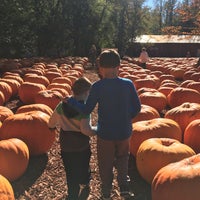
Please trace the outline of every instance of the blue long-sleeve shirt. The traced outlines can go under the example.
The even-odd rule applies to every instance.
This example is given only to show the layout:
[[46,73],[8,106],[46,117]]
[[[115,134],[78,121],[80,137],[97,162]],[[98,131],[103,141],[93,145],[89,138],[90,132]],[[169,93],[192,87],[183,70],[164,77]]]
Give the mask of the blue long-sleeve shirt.
[[139,99],[135,88],[131,80],[117,77],[112,79],[103,79],[98,81],[93,84],[90,93],[86,102],[86,104],[80,104],[73,98],[68,99],[68,103],[79,111],[85,114],[90,114],[98,103],[98,116],[97,131],[97,135],[103,139],[108,140],[120,140],[127,139],[131,135],[132,131],[132,119],[139,113],[141,108],[141,104]]

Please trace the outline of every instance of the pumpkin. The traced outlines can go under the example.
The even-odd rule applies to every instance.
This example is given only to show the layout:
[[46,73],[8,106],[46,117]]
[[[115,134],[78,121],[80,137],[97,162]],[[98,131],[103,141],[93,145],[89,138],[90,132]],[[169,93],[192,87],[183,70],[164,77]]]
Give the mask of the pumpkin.
[[174,67],[176,68],[172,68],[170,71],[170,74],[174,76],[176,80],[183,80],[184,75],[185,71],[186,70],[179,68],[181,67]]
[[186,80],[180,83],[180,87],[184,87],[187,88],[188,84],[194,82],[193,80]]
[[4,94],[5,100],[5,102],[9,101],[10,97],[11,99],[12,93],[12,89],[8,83],[4,82],[0,82],[0,91]]
[[194,81],[189,83],[188,82],[187,88],[195,89],[196,90],[200,93],[200,82]]
[[155,176],[152,182],[151,187],[152,196],[152,200],[199,200],[200,194],[200,172],[199,174],[200,168],[200,154],[199,154],[183,159],[183,160],[169,164],[159,170]]
[[0,196],[1,200],[15,200],[14,192],[11,184],[10,183],[4,176],[0,175]]
[[173,108],[167,111],[164,116],[166,118],[171,119],[177,122],[179,125],[182,131],[183,132],[184,132],[186,127],[187,127],[190,122],[196,119],[200,119],[200,104],[196,103],[192,103],[186,102],[178,106]]
[[34,98],[38,92],[45,90],[47,88],[44,85],[35,83],[27,82],[23,82],[25,83],[22,83],[20,87],[18,92],[20,100],[25,104],[30,104],[35,103],[34,100]]
[[148,105],[154,108],[159,112],[160,112],[165,109],[165,108],[167,105],[167,99],[165,95],[160,92],[156,91],[151,91],[153,92],[145,92],[139,95],[140,100],[142,104]]
[[132,122],[134,123],[135,122],[139,121],[148,120],[156,118],[159,118],[160,116],[160,115],[156,109],[152,107],[147,105],[141,104],[141,109],[137,116],[133,118]]
[[39,111],[32,111],[28,112],[16,114],[5,119],[0,130],[0,139],[18,138],[24,141],[27,145],[29,149],[30,155],[38,155],[46,153],[51,147],[55,139],[56,134],[55,130],[50,130],[48,127],[48,123],[50,116],[47,114],[43,112]]
[[167,97],[171,91],[172,89],[173,91],[173,87],[167,86],[162,86],[162,85],[158,88],[158,92],[160,92],[166,96],[167,99]]
[[6,75],[2,77],[5,79],[12,79],[17,81],[21,84],[24,82],[22,78],[19,76],[13,75],[15,74],[9,74],[11,75]]
[[44,76],[48,79],[50,83],[51,83],[53,79],[57,77],[61,77],[62,76],[60,72],[57,72],[47,71]]
[[40,76],[44,75],[44,70],[40,69],[28,68],[26,68],[26,70],[25,74],[29,73],[30,74],[34,74]]
[[156,89],[159,87],[160,83],[159,77],[158,79],[157,77],[153,75],[148,75],[150,76],[146,76],[146,78],[143,78],[135,80],[134,82],[136,89],[142,88],[143,87],[147,87],[151,88]]
[[7,107],[3,106],[0,106],[0,121],[2,122],[8,117],[14,115],[13,111]]
[[23,175],[27,168],[29,161],[29,150],[26,144],[21,140],[17,138],[10,138],[12,139],[2,140],[0,142],[0,174],[7,178],[9,181],[13,181],[17,179]]
[[8,84],[11,88],[12,92],[12,95],[10,96],[16,96],[18,94],[18,90],[21,84],[16,80],[12,79],[0,79],[0,82],[4,82]]
[[159,78],[161,82],[164,80],[171,80],[175,81],[175,77],[172,75],[168,74],[164,74],[159,77]]
[[3,106],[5,102],[5,98],[4,94],[0,91],[0,106]]
[[35,74],[30,74],[32,75],[25,76],[24,79],[25,82],[38,83],[44,85],[46,87],[50,84],[49,80],[44,76],[43,75],[39,76]]
[[64,98],[68,96],[71,96],[69,95],[73,92],[72,91],[68,92],[64,89],[62,88],[53,88],[50,90],[59,92],[62,96],[62,98]]
[[64,77],[57,77],[53,79],[52,82],[53,83],[57,83],[70,84],[68,85],[72,86],[72,80],[71,82],[70,78]]
[[47,90],[50,90],[54,88],[58,88],[65,89],[69,94],[71,91],[71,86],[69,84],[57,83],[52,83],[48,85]]
[[151,138],[146,140],[140,145],[140,146],[137,152],[136,157],[136,162],[137,168],[141,177],[151,184],[152,181],[157,172],[163,167],[170,163],[178,161],[196,154],[195,153],[189,146],[188,146],[182,143],[177,140],[169,138]]
[[39,93],[35,96],[34,101],[35,103],[44,104],[48,106],[53,110],[55,109],[58,104],[62,99],[63,97],[60,92],[53,90],[46,90],[42,91],[38,92]]
[[170,138],[175,139],[179,141],[182,141],[182,132],[178,124],[174,121],[170,119],[160,118],[156,118],[154,119],[142,121],[139,121],[132,124],[133,130],[132,134],[130,138],[130,151],[132,155],[136,156],[136,154],[141,143],[147,139],[152,138],[158,137],[159,138]]
[[71,81],[73,86],[73,83],[79,78],[77,76],[71,75],[70,76],[70,72],[69,74],[65,74],[62,76],[69,78]]
[[200,119],[196,119],[196,120],[190,122],[186,128],[184,134],[184,143],[191,147],[196,153],[200,153],[200,133],[199,135],[200,131]]
[[167,97],[168,105],[172,108],[173,108],[182,104],[186,102],[195,103],[199,103],[200,101],[200,93],[196,90],[188,88],[178,87],[176,88],[175,88],[171,91]]
[[16,110],[16,114],[28,112],[33,111],[41,111],[51,116],[53,112],[53,110],[48,106],[44,104],[28,104],[30,105],[25,105],[21,106]]

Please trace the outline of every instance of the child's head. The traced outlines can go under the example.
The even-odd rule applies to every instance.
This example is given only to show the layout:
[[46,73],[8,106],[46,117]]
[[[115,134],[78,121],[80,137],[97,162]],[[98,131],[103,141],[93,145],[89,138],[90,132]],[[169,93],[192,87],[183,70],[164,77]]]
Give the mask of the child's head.
[[91,83],[87,78],[83,77],[82,77],[78,79],[77,79],[72,86],[72,89],[74,96],[80,96],[88,94],[89,91],[91,87]]
[[142,51],[146,51],[146,48],[144,47],[143,46]]
[[119,66],[120,64],[120,57],[117,51],[110,49],[108,50],[106,50],[101,53],[99,57],[99,63],[100,67],[105,68],[115,68]]

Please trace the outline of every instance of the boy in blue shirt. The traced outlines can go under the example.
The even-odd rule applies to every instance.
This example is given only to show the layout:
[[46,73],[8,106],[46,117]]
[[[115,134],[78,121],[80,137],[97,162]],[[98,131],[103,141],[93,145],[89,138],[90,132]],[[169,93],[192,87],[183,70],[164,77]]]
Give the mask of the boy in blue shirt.
[[129,178],[128,174],[129,146],[129,140],[132,133],[132,119],[140,112],[141,104],[134,86],[131,80],[118,77],[118,72],[120,65],[120,55],[114,50],[105,50],[100,54],[99,61],[99,72],[102,78],[102,79],[94,83],[91,88],[88,98],[85,105],[81,105],[73,98],[68,98],[68,103],[79,111],[85,114],[90,114],[98,103],[97,141],[97,154],[100,177],[102,182],[102,198],[109,200],[112,188],[113,176],[113,168],[115,164],[117,171],[117,178],[121,196],[126,197],[134,196],[129,190],[128,185]]

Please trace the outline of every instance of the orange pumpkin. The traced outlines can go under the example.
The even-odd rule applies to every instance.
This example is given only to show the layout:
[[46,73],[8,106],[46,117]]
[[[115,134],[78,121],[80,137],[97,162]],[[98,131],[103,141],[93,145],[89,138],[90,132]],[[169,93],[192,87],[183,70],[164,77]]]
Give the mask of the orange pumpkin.
[[44,85],[46,87],[50,84],[49,80],[44,76],[43,75],[39,76],[34,74],[30,74],[32,75],[25,76],[24,79],[25,82],[38,83]]
[[60,72],[55,72],[49,71],[47,72],[46,72],[44,76],[47,77],[47,78],[49,81],[51,83],[53,79],[57,77],[61,77],[62,76]]
[[132,122],[134,123],[135,122],[139,121],[148,120],[156,118],[159,118],[160,116],[160,115],[156,109],[152,107],[147,105],[141,104],[141,109],[137,116],[133,118]]
[[59,92],[62,96],[62,98],[64,98],[68,96],[70,96],[70,95],[72,92],[71,91],[69,92],[62,88],[53,88],[50,90]]
[[184,134],[184,143],[191,147],[196,153],[200,153],[200,144],[199,146],[200,142],[200,119],[196,119],[196,120],[190,122],[188,126],[186,128]]
[[8,117],[14,115],[13,111],[7,107],[3,106],[0,106],[0,121],[2,122]]
[[1,200],[15,200],[14,192],[11,184],[10,183],[4,176],[0,175],[0,192]]
[[173,89],[173,87],[167,86],[162,86],[162,85],[158,88],[158,92],[160,92],[166,96],[166,99],[169,94]]
[[44,85],[35,83],[28,82],[24,82],[20,87],[18,92],[20,100],[25,104],[30,104],[35,103],[34,100],[35,97],[37,93],[46,89],[46,87]]
[[177,140],[169,138],[152,138],[144,141],[140,146],[137,152],[136,158],[136,162],[137,168],[140,174],[147,182],[151,184],[152,181],[157,172],[163,167],[173,162],[179,161],[190,156],[195,155],[195,152],[188,146],[182,143]]
[[168,105],[172,108],[173,108],[182,104],[183,103],[187,102],[194,103],[200,103],[200,94],[197,90],[186,88],[180,87],[176,87],[178,88],[175,88],[171,91],[167,97]]
[[189,83],[188,82],[187,88],[190,88],[196,90],[200,93],[200,82],[194,81]]
[[11,87],[12,91],[12,95],[10,96],[16,96],[18,94],[18,90],[21,84],[16,80],[12,79],[0,79],[0,82],[5,82],[6,83]]
[[35,96],[34,101],[35,103],[44,104],[48,106],[53,110],[55,109],[58,104],[62,99],[63,98],[60,92],[53,90],[46,90],[42,91],[38,92],[39,93]]
[[143,87],[147,87],[157,89],[160,85],[160,81],[158,77],[157,79],[157,77],[153,75],[148,75],[150,76],[146,76],[146,78],[136,79],[134,82],[136,89],[142,88]]
[[0,106],[3,106],[5,102],[5,98],[4,94],[0,91]]
[[139,121],[132,124],[133,130],[130,140],[130,151],[132,155],[136,156],[136,154],[141,143],[147,139],[156,137],[161,138],[165,138],[163,137],[175,139],[179,141],[182,141],[182,132],[178,124],[174,121],[170,119],[160,118],[156,118],[154,119],[142,121]]
[[11,97],[12,95],[12,89],[8,83],[4,82],[0,82],[0,91],[4,94],[5,100],[6,103]]
[[0,174],[7,178],[9,181],[13,181],[17,179],[23,175],[27,168],[29,161],[29,150],[27,146],[22,140],[15,138],[10,138],[12,139],[2,140],[0,142]]
[[164,74],[159,77],[159,78],[161,82],[164,80],[171,80],[175,81],[175,77],[172,75],[166,74]]
[[167,100],[166,96],[162,93],[157,91],[151,92],[145,92],[139,95],[140,100],[142,104],[148,105],[154,108],[159,112],[160,112],[166,108],[167,104]]
[[28,112],[33,111],[41,111],[51,116],[53,112],[53,110],[48,106],[44,104],[30,104],[28,105],[24,105],[18,108],[16,112],[16,114]]
[[22,78],[19,76],[15,76],[17,75],[9,74],[11,75],[6,75],[2,77],[5,79],[12,79],[17,81],[21,84],[24,82]]
[[70,84],[68,85],[72,86],[72,80],[71,82],[70,78],[64,77],[57,77],[53,79],[52,82],[53,83],[57,83]]
[[152,196],[152,200],[199,200],[200,194],[200,172],[199,174],[200,168],[200,154],[198,154],[187,158],[186,158],[180,161],[169,164],[166,166],[160,169],[155,176],[152,182],[151,188]]
[[171,119],[177,122],[179,125],[182,131],[183,132],[184,132],[186,127],[187,127],[189,123],[196,119],[200,119],[200,104],[196,103],[191,103],[187,102],[185,103],[184,103],[179,106],[173,108],[167,111],[164,116],[166,118]]
[[27,145],[29,149],[30,153],[30,155],[38,155],[46,153],[51,147],[55,139],[56,134],[55,130],[50,130],[48,127],[48,123],[50,116],[47,114],[43,112],[39,111],[31,111],[29,112],[28,112],[16,114],[5,119],[0,130],[0,139],[7,139],[15,137],[20,139],[24,141]]
[[48,85],[47,90],[50,90],[54,88],[58,88],[65,89],[69,94],[71,91],[71,86],[69,84],[57,83],[52,83]]

